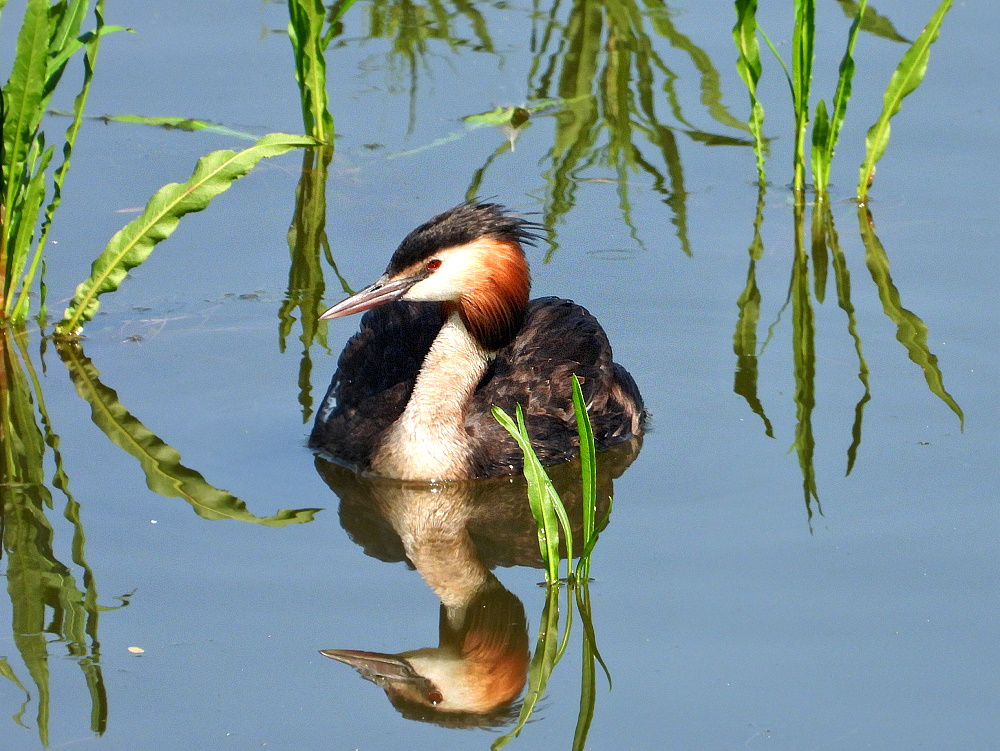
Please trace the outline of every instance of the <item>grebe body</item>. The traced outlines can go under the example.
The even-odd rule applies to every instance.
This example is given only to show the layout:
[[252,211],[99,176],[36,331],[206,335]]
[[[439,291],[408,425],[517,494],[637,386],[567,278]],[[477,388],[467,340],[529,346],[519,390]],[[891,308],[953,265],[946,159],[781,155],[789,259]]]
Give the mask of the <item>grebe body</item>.
[[325,320],[366,310],[359,332],[347,343],[314,425],[309,444],[358,471],[407,480],[466,480],[514,473],[524,465],[520,449],[490,412],[494,404],[510,414],[520,402],[534,449],[544,464],[558,463],[575,456],[579,449],[571,392],[571,375],[579,376],[599,449],[641,434],[645,417],[641,396],[631,375],[612,360],[612,350],[598,321],[580,305],[553,296],[529,301],[530,276],[521,243],[533,243],[535,226],[495,204],[469,203],[448,210],[411,232],[401,243],[380,280],[322,314]]

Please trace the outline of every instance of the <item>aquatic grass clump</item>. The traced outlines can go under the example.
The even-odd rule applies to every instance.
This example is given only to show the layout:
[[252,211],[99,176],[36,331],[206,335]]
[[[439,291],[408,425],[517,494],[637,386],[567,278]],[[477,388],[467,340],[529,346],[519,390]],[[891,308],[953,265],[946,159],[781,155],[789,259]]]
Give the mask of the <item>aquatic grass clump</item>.
[[[0,126],[3,130],[0,151],[0,319],[23,321],[29,312],[29,292],[39,271],[44,268],[43,252],[53,216],[61,200],[61,191],[89,92],[101,36],[124,27],[103,25],[104,0],[98,0],[94,8],[95,24],[93,31],[81,32],[81,27],[90,5],[89,0],[64,0],[50,4],[49,0],[27,0],[22,24],[17,40],[11,72],[0,97]],[[56,145],[48,143],[40,123],[71,59],[80,50],[84,56],[84,73],[81,88],[75,100],[71,123],[64,136],[61,164],[49,175]],[[42,309],[44,314],[44,283],[41,287]],[[45,204],[51,183],[51,196]]]
[[589,560],[597,541],[599,533],[607,524],[611,507],[600,524],[596,523],[597,503],[596,443],[578,377],[573,374],[572,381],[574,412],[579,436],[582,492],[583,549],[574,572],[572,566],[574,551],[572,528],[564,505],[540,461],[532,448],[520,404],[516,404],[516,421],[495,405],[492,411],[495,418],[511,435],[518,444],[524,456],[524,475],[527,482],[528,501],[537,526],[540,552],[546,568],[547,583],[551,586],[560,582],[559,570],[561,562],[560,543],[562,539],[566,554],[567,581],[586,579],[589,571]]
[[[578,376],[572,376],[574,410],[580,445],[583,547],[574,572],[572,565],[574,547],[571,527],[566,509],[531,445],[520,404],[516,405],[516,422],[498,407],[493,407],[493,414],[518,443],[523,453],[528,500],[537,526],[540,552],[546,568],[546,601],[540,621],[537,644],[529,667],[528,688],[516,726],[492,744],[491,751],[499,751],[524,728],[545,691],[549,678],[566,651],[572,627],[574,606],[580,615],[583,631],[580,707],[572,748],[576,751],[584,750],[596,704],[596,665],[600,663],[611,685],[610,673],[597,647],[589,596],[589,575],[590,559],[600,532],[607,524],[611,508],[599,523],[597,519],[597,482],[595,441]],[[560,632],[561,619],[559,605],[561,556],[560,551],[560,529],[564,540],[568,584],[565,628]]]
[[[811,104],[810,96],[815,58],[815,0],[795,0],[791,70],[786,64],[775,46],[759,26],[756,19],[757,0],[735,0],[736,22],[732,34],[738,53],[736,68],[749,93],[751,108],[748,124],[755,138],[758,178],[762,186],[765,182],[766,141],[762,133],[764,113],[757,91],[762,72],[757,34],[761,35],[782,68],[791,90],[795,130],[793,157],[793,188],[798,200],[802,200],[806,185],[806,162],[811,162],[814,189],[821,197],[828,189],[831,165],[851,95],[855,69],[854,52],[859,30],[865,30],[895,41],[906,41],[892,29],[892,24],[867,7],[867,0],[843,5],[846,14],[853,17],[848,33],[845,51],[840,63],[836,88],[830,110],[822,99],[815,106],[810,155],[805,154]],[[942,0],[923,31],[903,56],[885,92],[882,114],[867,133],[864,158],[860,171],[857,194],[860,201],[865,199],[874,176],[875,164],[884,153],[889,137],[889,121],[899,111],[902,99],[918,87],[926,71],[930,47],[936,39],[945,15],[951,6],[953,0]]]

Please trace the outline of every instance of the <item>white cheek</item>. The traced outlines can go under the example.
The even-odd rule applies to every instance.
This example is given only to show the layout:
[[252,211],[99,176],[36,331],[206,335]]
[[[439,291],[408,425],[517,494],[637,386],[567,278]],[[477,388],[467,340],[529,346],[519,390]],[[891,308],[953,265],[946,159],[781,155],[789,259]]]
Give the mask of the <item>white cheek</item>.
[[437,274],[433,274],[432,276],[416,284],[412,287],[403,295],[402,299],[412,301],[442,301],[450,299],[454,296],[451,285],[443,284],[443,280]]
[[450,249],[439,253],[436,257],[442,261],[441,267],[427,278],[413,286],[403,295],[403,299],[411,301],[442,301],[458,299],[469,289],[469,279],[475,279],[477,268],[475,254],[454,252]]

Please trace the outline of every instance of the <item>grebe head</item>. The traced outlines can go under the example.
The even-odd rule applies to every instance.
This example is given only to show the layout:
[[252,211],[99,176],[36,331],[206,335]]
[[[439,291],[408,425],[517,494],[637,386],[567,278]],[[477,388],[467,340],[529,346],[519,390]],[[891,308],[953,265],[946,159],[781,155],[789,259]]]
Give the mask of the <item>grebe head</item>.
[[519,329],[528,301],[530,277],[521,243],[534,244],[538,225],[510,213],[501,205],[488,203],[465,203],[441,213],[408,234],[393,255],[385,272],[377,281],[323,313],[319,319],[330,319],[364,311],[395,300],[443,302],[446,312],[458,312],[467,328],[486,350],[496,350],[511,340]]

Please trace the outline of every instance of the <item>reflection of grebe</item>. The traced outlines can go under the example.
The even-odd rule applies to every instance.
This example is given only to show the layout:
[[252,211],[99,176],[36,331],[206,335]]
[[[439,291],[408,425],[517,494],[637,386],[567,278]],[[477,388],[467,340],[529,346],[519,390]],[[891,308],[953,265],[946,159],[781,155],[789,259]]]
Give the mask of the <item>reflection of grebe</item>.
[[[359,475],[345,467],[317,456],[315,466],[323,479],[340,499],[339,518],[346,532],[368,555],[386,562],[408,561],[440,599],[438,646],[388,653],[348,650],[323,650],[324,654],[354,667],[364,677],[382,687],[395,708],[406,717],[453,727],[494,726],[510,722],[517,713],[516,700],[525,682],[529,662],[527,623],[523,606],[489,569],[499,566],[544,567],[539,555],[537,530],[525,497],[524,477],[496,477],[473,482],[419,483]],[[622,474],[639,453],[641,438],[636,437],[608,448],[597,466],[598,519],[606,517],[614,479]],[[582,494],[578,459],[552,467],[548,472],[566,507],[575,538],[582,534]],[[393,618],[384,612],[373,618],[376,623],[398,621],[406,627],[418,619],[409,609]]]
[[630,374],[612,360],[611,348],[600,324],[584,308],[559,298],[542,298],[529,302],[530,275],[521,243],[533,243],[535,226],[494,204],[462,204],[439,215],[407,234],[378,281],[326,311],[320,318],[330,319],[383,306],[362,318],[361,331],[347,343],[311,434],[310,445],[363,472],[410,480],[459,480],[508,474],[521,468],[521,452],[491,414],[493,404],[511,413],[516,403],[521,403],[536,452],[547,465],[563,461],[579,452],[571,395],[571,375],[580,377],[599,449],[642,433],[644,415],[642,399]]
[[[407,557],[441,601],[438,645],[394,654],[332,649],[321,653],[354,667],[362,676],[383,688],[393,705],[406,717],[452,726],[496,725],[507,721],[510,708],[523,687],[529,662],[527,624],[523,605],[481,561],[467,526],[476,512],[469,483],[429,484],[404,483],[380,479],[358,478],[360,485],[348,479],[342,486],[346,496],[361,492],[371,500],[368,510],[382,516],[398,536]],[[332,468],[327,478],[340,485]],[[352,474],[342,467],[340,473]]]

